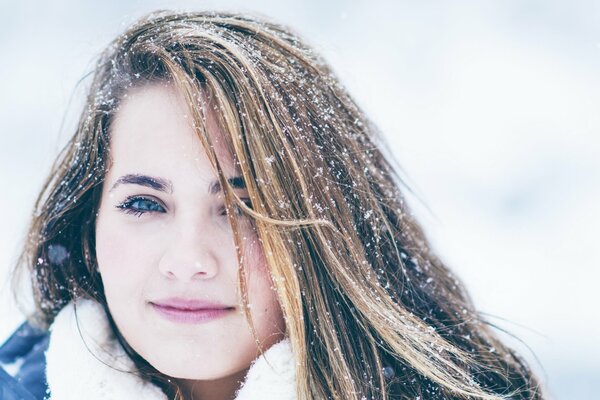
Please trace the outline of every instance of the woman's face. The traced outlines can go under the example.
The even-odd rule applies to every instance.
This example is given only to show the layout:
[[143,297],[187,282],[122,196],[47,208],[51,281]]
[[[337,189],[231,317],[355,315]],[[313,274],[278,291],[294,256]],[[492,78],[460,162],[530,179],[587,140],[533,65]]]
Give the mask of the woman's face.
[[[124,99],[111,128],[111,164],[105,180],[96,228],[96,248],[98,264],[110,312],[118,328],[130,346],[160,372],[176,378],[200,380],[213,380],[242,373],[260,353],[243,313],[237,288],[238,266],[233,234],[225,212],[223,194],[199,139],[195,136],[188,110],[181,96],[170,86],[153,84],[130,90]],[[248,300],[257,336],[265,349],[283,338],[284,321],[266,266],[263,251],[251,222],[247,217],[238,216],[248,280]],[[248,199],[248,194],[230,156],[215,143],[216,151],[226,176],[241,199]],[[213,143],[219,140],[221,131],[210,114],[207,124]]]

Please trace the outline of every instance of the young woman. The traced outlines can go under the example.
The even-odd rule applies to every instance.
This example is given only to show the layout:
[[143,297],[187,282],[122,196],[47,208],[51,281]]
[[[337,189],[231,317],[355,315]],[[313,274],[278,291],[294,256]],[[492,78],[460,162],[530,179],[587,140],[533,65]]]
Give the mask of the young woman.
[[23,355],[16,381],[5,374],[0,377],[7,392],[24,393],[28,388],[41,399],[47,387],[51,399],[165,399],[542,399],[539,385],[524,361],[498,340],[471,304],[458,279],[433,255],[421,230],[404,203],[399,176],[376,129],[348,95],[323,60],[284,26],[235,14],[158,12],[145,17],[113,41],[100,57],[79,126],[55,164],[39,198],[18,272],[31,274],[37,312],[0,350],[0,360],[7,362]]

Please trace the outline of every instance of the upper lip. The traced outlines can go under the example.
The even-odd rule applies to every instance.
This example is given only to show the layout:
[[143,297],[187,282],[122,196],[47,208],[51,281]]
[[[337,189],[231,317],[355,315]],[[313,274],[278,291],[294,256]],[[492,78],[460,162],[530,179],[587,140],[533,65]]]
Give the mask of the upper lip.
[[166,307],[184,310],[188,310],[193,311],[193,310],[214,309],[224,309],[235,308],[218,302],[208,300],[178,297],[171,297],[149,302],[160,307]]

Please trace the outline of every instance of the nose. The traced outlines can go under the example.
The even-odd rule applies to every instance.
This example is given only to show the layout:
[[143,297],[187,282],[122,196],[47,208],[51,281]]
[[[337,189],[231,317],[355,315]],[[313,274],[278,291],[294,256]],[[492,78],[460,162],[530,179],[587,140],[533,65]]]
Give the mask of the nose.
[[170,280],[187,281],[211,279],[217,275],[219,271],[218,261],[216,249],[211,243],[210,232],[204,232],[196,227],[189,229],[181,229],[179,233],[167,244],[166,248],[159,262],[159,269],[161,274]]

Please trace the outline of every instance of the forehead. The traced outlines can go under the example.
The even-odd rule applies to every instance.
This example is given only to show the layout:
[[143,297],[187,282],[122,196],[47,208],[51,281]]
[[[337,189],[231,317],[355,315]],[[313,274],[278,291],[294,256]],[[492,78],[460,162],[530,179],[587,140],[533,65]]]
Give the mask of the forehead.
[[177,163],[187,159],[198,159],[202,155],[206,156],[205,150],[194,128],[194,119],[190,107],[201,107],[202,103],[206,111],[204,120],[198,122],[203,126],[209,137],[212,146],[223,168],[228,170],[233,168],[233,157],[226,144],[224,128],[219,123],[214,106],[202,91],[199,95],[201,103],[190,105],[179,90],[171,84],[163,83],[152,83],[130,89],[123,95],[110,129],[111,162],[138,162],[149,164],[160,158],[162,163]]

